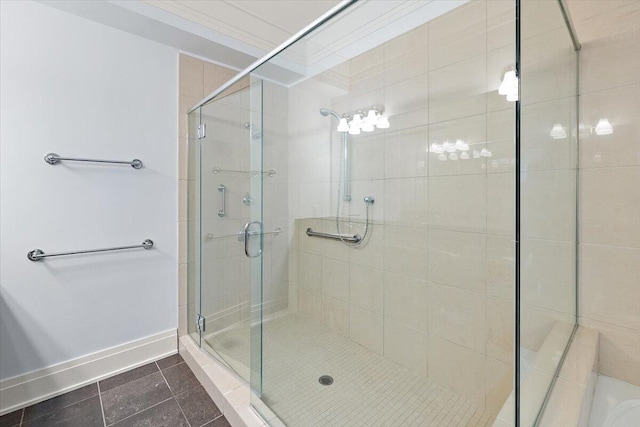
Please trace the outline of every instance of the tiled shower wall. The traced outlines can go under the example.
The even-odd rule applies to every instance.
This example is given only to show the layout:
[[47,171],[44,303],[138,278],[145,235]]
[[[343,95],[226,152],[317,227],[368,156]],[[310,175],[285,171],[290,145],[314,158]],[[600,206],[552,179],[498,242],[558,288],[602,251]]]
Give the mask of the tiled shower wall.
[[[580,279],[580,323],[600,332],[600,371],[604,374],[640,386],[640,3],[636,1],[599,2],[595,1],[571,1],[569,4],[582,46],[580,54]],[[597,135],[594,128],[602,118],[607,118],[613,127],[613,134]]]
[[[488,407],[499,408],[510,391],[512,374],[514,189],[513,160],[514,109],[497,91],[504,72],[514,64],[513,4],[502,1],[475,1],[333,69],[331,79],[325,75],[290,89],[290,157],[289,202],[291,218],[297,224],[290,247],[290,304],[353,340]],[[350,249],[338,242],[306,237],[305,228],[334,233],[339,146],[334,119],[320,116],[318,109],[324,106],[342,112],[384,103],[392,128],[352,137],[352,200],[342,216],[349,218],[342,227],[345,234],[363,233],[364,195],[377,197],[372,212],[374,223],[369,244],[364,249]],[[439,160],[439,154],[428,150],[432,145],[461,139],[470,145],[470,160]],[[491,151],[492,157],[473,157],[473,151]]]

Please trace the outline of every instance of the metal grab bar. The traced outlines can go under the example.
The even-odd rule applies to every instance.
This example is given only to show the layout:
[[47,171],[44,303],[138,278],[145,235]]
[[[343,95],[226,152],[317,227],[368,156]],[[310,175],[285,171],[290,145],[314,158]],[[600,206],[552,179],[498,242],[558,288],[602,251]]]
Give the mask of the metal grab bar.
[[[244,228],[237,233],[216,236],[211,233],[205,234],[205,240],[208,241],[226,238],[235,237],[240,241],[244,241]],[[263,236],[268,235],[272,235],[276,236],[281,234],[284,231],[279,227],[271,231],[262,233]],[[252,236],[258,235],[261,233],[254,231],[249,231],[247,235]]]
[[223,218],[226,214],[225,209],[226,211],[226,188],[224,185],[220,184],[217,188],[221,193],[221,208],[218,212],[218,216]]
[[248,171],[236,170],[220,169],[222,168],[216,166],[212,170],[214,174],[227,173],[253,174],[254,175],[265,174],[271,177],[275,176],[277,173],[275,170],[271,169],[267,171],[262,172],[258,171]]
[[68,157],[62,157],[55,153],[48,153],[44,158],[45,162],[51,165],[55,165],[63,161],[71,161],[86,162],[99,163],[122,164],[127,164],[136,169],[141,169],[143,165],[142,161],[138,159],[134,159],[131,161],[104,160],[96,159],[74,158]]
[[359,243],[362,239],[360,235],[356,234],[352,236],[348,236],[342,235],[342,236],[334,234],[322,233],[313,231],[312,228],[307,228],[306,232],[307,236],[314,237],[318,237],[328,239],[337,240],[341,240],[354,243]]
[[35,249],[27,253],[27,258],[32,261],[39,261],[47,257],[52,257],[61,256],[90,253],[111,251],[131,249],[142,248],[146,249],[150,249],[154,246],[154,242],[150,239],[146,239],[139,245],[116,247],[100,249],[96,249],[76,251],[46,254],[40,249]]

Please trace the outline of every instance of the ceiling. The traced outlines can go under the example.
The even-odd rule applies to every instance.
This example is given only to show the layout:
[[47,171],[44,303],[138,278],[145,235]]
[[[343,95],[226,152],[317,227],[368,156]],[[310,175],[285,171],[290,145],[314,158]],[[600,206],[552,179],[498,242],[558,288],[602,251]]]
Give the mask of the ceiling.
[[[190,54],[238,70],[244,69],[325,13],[339,4],[338,0],[99,0],[40,0],[43,4],[173,47]],[[356,2],[331,20],[260,68],[259,74],[264,78],[287,85],[294,84],[333,67],[461,5],[470,0],[377,0]]]
[[266,52],[280,44],[335,5],[340,2],[337,0],[273,0],[269,1],[259,0],[222,0],[214,1],[192,0],[144,0],[144,2],[183,18],[194,22],[242,41]]

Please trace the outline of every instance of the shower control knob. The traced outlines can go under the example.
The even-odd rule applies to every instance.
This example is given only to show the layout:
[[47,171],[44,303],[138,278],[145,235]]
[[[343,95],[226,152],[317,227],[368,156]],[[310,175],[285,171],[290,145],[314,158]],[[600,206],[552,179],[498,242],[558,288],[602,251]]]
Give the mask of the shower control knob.
[[365,196],[364,198],[364,202],[369,205],[370,205],[374,204],[375,200],[373,196]]

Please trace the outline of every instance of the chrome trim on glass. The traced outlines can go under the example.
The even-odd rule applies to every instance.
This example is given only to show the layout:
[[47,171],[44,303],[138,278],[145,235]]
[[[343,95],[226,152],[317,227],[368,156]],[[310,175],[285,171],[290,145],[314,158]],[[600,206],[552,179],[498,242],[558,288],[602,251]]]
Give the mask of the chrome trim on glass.
[[335,6],[298,32],[263,57],[255,61],[224,84],[203,99],[186,113],[189,114],[210,101],[239,81],[244,77],[260,66],[266,63],[270,60],[302,38],[326,22],[345,9],[359,0],[344,0]]
[[79,254],[83,254],[101,252],[123,250],[132,249],[143,248],[147,250],[152,248],[154,246],[154,242],[150,239],[146,239],[139,245],[116,247],[99,249],[95,249],[75,251],[46,254],[43,250],[39,249],[35,249],[28,252],[27,256],[29,260],[34,261],[39,261],[45,258],[50,257],[63,256]]
[[559,5],[564,19],[566,24],[575,50],[578,51],[581,49],[581,44],[579,41],[576,30],[570,15],[568,7],[565,0],[558,0]]

